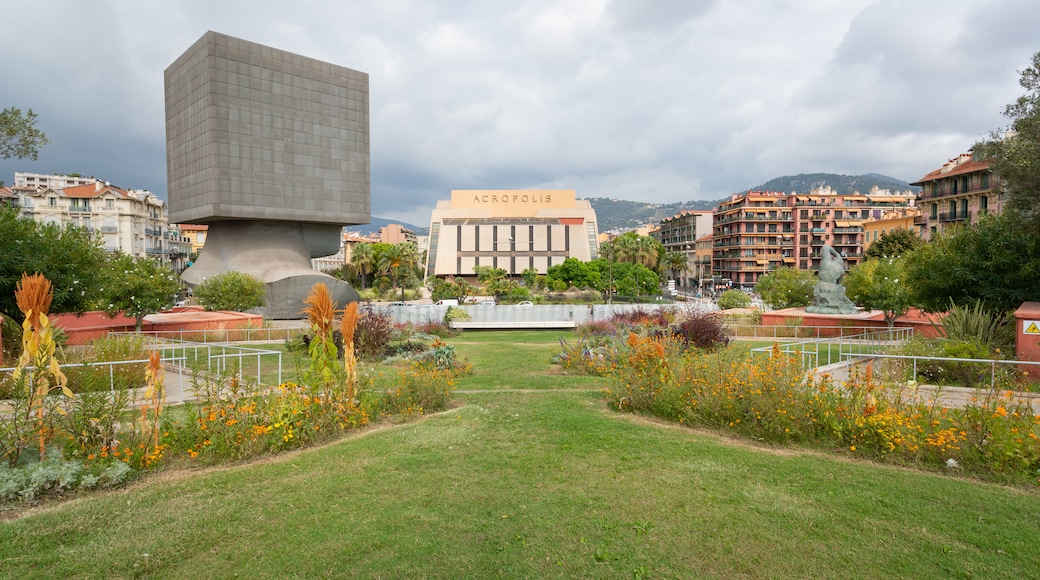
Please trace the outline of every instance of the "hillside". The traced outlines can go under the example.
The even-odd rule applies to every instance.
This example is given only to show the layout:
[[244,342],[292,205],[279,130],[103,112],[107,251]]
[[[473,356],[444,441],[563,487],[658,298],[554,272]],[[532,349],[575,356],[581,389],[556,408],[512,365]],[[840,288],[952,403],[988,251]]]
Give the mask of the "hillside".
[[811,189],[827,185],[839,194],[850,194],[857,191],[865,194],[869,192],[874,185],[881,189],[888,189],[902,191],[909,190],[920,191],[919,187],[910,186],[907,182],[875,173],[853,176],[837,174],[819,173],[779,177],[749,189],[760,191],[779,191],[787,193],[794,191],[806,193]]
[[[711,210],[720,202],[729,198],[725,196],[715,200],[700,200],[667,204],[657,204],[605,198],[587,198],[596,212],[601,233],[616,229],[631,229],[650,223],[655,223],[686,210]],[[763,184],[748,188],[747,190],[793,192],[807,193],[811,189],[827,185],[840,194],[850,194],[856,191],[867,194],[875,184],[881,189],[920,191],[920,187],[913,187],[906,182],[884,175],[873,173],[855,176],[823,173],[777,177]]]
[[666,204],[657,204],[622,200],[607,198],[587,198],[595,211],[599,222],[598,227],[601,232],[617,229],[631,229],[650,223],[656,223],[663,219],[677,214],[685,210],[711,210],[722,200],[699,200]]

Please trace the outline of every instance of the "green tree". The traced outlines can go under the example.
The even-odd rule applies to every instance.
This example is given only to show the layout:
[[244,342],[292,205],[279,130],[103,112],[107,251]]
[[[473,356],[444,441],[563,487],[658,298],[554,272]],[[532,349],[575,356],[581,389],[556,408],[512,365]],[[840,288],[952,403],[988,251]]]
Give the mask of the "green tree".
[[726,310],[736,308],[746,308],[750,307],[752,303],[751,299],[743,290],[731,289],[723,292],[718,298],[717,303],[720,309]]
[[664,253],[663,267],[670,271],[673,279],[678,279],[681,272],[686,272],[690,271],[687,255],[681,252],[675,251],[668,251]]
[[173,305],[177,293],[180,289],[180,284],[175,273],[167,266],[151,258],[141,258],[121,253],[110,255],[106,265],[104,285],[101,295],[101,309],[112,315],[122,312],[126,315],[134,318],[136,330],[141,331],[144,316],[168,308]]
[[460,304],[465,302],[465,299],[475,293],[475,289],[467,282],[462,278],[458,278],[450,277],[443,279],[433,277],[430,282],[432,286],[431,296],[434,301],[445,299],[454,299],[458,300]]
[[505,269],[493,267],[489,265],[473,265],[473,271],[480,283],[485,284],[493,283],[506,277],[506,271]]
[[565,259],[563,263],[548,268],[546,278],[547,284],[551,285],[558,280],[565,283],[567,287],[584,288],[596,288],[600,287],[601,276],[600,272],[592,263],[586,262],[571,257]]
[[194,289],[193,294],[207,310],[245,311],[263,306],[266,302],[266,290],[263,282],[250,274],[236,271],[227,271],[204,281]]
[[15,288],[23,273],[40,273],[52,282],[53,298],[50,309],[53,313],[81,313],[95,307],[102,284],[103,265],[106,259],[100,239],[91,236],[86,230],[73,226],[57,226],[19,217],[18,209],[0,205],[0,313],[8,320],[22,320],[14,296]]
[[899,228],[883,233],[877,241],[873,242],[864,254],[864,260],[887,258],[898,258],[921,246],[925,243],[916,232],[903,228]]
[[11,107],[0,111],[0,158],[6,159],[13,158],[26,158],[34,160],[38,159],[38,150],[50,142],[42,131],[36,128],[37,116],[30,108],[24,115],[18,108]]
[[980,156],[993,158],[992,170],[999,176],[1002,185],[1008,196],[1007,209],[1021,212],[1034,229],[1040,228],[1040,51],[1033,55],[1030,66],[1020,72],[1019,83],[1027,93],[1005,107],[1004,115],[1012,121],[1005,130],[996,132],[989,141],[976,144],[975,153]]
[[[397,288],[402,269],[406,271],[412,269],[417,261],[417,254],[415,246],[410,243],[399,243],[395,244],[377,243],[374,249],[377,270],[390,274],[391,280],[391,288]],[[401,299],[404,300],[404,285],[400,284]]]
[[654,295],[658,293],[660,288],[660,278],[658,274],[643,265],[625,262],[611,262],[605,259],[598,259],[592,263],[599,272],[599,283],[595,288],[610,297],[608,285],[612,285],[618,296],[627,296]]
[[538,275],[538,269],[531,267],[529,267],[522,272],[521,277],[525,286],[533,290],[536,286]]
[[912,304],[912,297],[909,289],[905,264],[906,258],[876,258],[871,260],[867,260],[849,269],[842,280],[850,300],[868,310],[883,310],[886,324],[891,328],[897,318],[905,314]]
[[914,304],[933,312],[946,310],[952,302],[964,306],[973,304],[978,300],[984,300],[986,304],[1000,312],[1017,309],[1024,301],[1035,300],[1040,296],[1040,236],[1035,235],[1024,217],[1014,212],[1006,212],[998,216],[983,216],[977,223],[941,232],[931,241],[906,256],[907,283],[910,288]]
[[365,289],[367,285],[366,274],[375,270],[376,259],[373,244],[365,242],[359,242],[352,247],[351,254],[351,262],[360,274],[361,278],[361,289]]
[[812,300],[813,290],[818,280],[812,272],[788,267],[780,267],[774,271],[762,276],[755,286],[755,290],[771,308],[778,309],[808,306]]

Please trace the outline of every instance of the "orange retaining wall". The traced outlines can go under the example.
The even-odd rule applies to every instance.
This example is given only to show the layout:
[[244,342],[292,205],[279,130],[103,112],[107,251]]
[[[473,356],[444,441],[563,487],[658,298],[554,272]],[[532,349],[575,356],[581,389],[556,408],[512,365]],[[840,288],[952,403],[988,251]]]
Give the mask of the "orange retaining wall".
[[[186,306],[146,316],[142,325],[142,331],[152,332],[192,330],[211,330],[253,328],[262,328],[263,320],[262,315],[225,311],[206,311],[200,306]],[[92,340],[106,336],[111,332],[133,332],[135,328],[135,319],[121,314],[111,317],[107,316],[104,312],[94,311],[78,316],[73,314],[53,315],[49,318],[55,326],[62,328],[68,338],[67,344],[73,345],[86,344]]]
[[[884,313],[880,311],[868,311],[846,315],[832,315],[808,313],[802,308],[790,308],[762,313],[762,326],[794,326],[796,321],[800,319],[800,327],[821,327],[820,337],[840,336],[841,328],[825,328],[829,327],[869,327],[884,330],[888,328],[884,320]],[[896,319],[894,327],[907,327],[915,329],[915,333],[927,337],[939,337],[938,333],[932,325],[932,320],[938,320],[938,316],[926,314],[916,309],[911,309],[906,315]]]

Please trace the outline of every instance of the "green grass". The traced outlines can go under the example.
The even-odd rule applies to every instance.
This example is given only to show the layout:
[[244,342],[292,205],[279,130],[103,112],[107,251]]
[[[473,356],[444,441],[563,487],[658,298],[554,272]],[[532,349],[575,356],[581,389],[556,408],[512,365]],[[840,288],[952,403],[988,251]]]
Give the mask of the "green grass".
[[0,577],[191,577],[524,578],[704,578],[809,578],[1034,578],[1040,568],[1040,498],[1032,492],[810,452],[758,448],[703,432],[654,423],[606,410],[595,379],[554,374],[548,361],[560,332],[469,332],[449,341],[475,365],[474,375],[462,382],[458,408],[417,422],[372,430],[324,447],[222,469],[160,472],[127,489],[44,506],[0,523]]

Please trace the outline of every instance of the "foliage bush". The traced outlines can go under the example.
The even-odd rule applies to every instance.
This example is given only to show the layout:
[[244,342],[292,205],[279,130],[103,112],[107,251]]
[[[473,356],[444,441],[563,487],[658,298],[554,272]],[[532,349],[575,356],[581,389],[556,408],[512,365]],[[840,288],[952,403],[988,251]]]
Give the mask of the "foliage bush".
[[47,494],[57,494],[89,489],[114,487],[127,481],[132,473],[128,464],[115,458],[90,464],[77,459],[65,459],[60,449],[50,449],[46,461],[38,461],[15,467],[11,467],[0,461],[0,501],[21,501],[32,502]]
[[950,309],[937,326],[933,324],[943,337],[954,341],[979,343],[985,350],[997,353],[1012,353],[1016,339],[1016,322],[1013,310],[1003,313],[987,309],[983,301],[979,300],[970,305],[963,306],[951,302]]
[[747,308],[751,306],[752,302],[750,296],[741,290],[731,289],[723,292],[719,297],[717,301],[718,308],[725,310],[737,308]]
[[250,274],[234,271],[228,271],[208,279],[194,289],[193,294],[200,304],[208,310],[245,311],[265,305],[266,297],[264,283]]
[[470,320],[471,316],[468,311],[460,307],[453,306],[449,306],[444,315],[444,321],[447,325],[456,320]]
[[706,350],[712,350],[726,346],[729,342],[721,317],[717,313],[709,312],[694,312],[686,315],[682,321],[673,326],[673,334],[687,347],[694,347]]
[[354,334],[355,353],[360,359],[371,360],[381,357],[387,346],[393,339],[397,332],[392,316],[387,312],[379,311],[367,306],[361,309]]
[[425,352],[430,350],[430,345],[424,342],[416,340],[406,340],[408,341],[388,344],[383,354],[387,357],[414,355],[420,353]]

